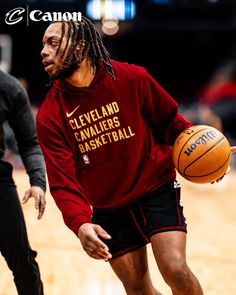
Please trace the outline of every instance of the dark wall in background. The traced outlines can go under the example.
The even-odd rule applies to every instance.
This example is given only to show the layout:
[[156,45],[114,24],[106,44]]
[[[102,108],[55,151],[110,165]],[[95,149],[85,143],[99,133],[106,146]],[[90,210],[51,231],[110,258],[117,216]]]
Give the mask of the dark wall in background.
[[[218,6],[200,5],[196,7],[182,4],[169,7],[161,7],[151,6],[145,1],[137,1],[137,15],[134,21],[120,24],[120,33],[111,37],[104,37],[104,41],[113,58],[145,66],[150,73],[179,101],[191,101],[197,97],[218,65],[224,60],[236,54],[236,29],[234,7],[227,5],[222,7]],[[40,53],[42,36],[47,24],[42,22],[36,23],[31,22],[28,27],[22,23],[8,27],[4,22],[4,15],[10,8],[17,7],[17,3],[9,3],[2,4],[0,24],[0,33],[9,33],[13,39],[13,52],[12,75],[24,77],[30,82],[30,95],[32,102],[40,104],[47,90],[45,86],[49,80],[41,65]],[[39,6],[35,4],[30,4],[34,9],[38,8],[43,11],[81,11],[83,15],[85,11],[85,1],[79,1],[75,4],[58,4],[42,1]]]

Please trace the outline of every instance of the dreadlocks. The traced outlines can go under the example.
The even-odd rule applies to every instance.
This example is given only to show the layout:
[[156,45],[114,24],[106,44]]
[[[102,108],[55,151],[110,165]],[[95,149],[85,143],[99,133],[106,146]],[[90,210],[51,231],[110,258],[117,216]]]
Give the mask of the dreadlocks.
[[[95,72],[98,61],[100,59],[103,63],[107,73],[115,80],[115,76],[111,60],[109,54],[104,45],[101,36],[95,28],[93,24],[90,20],[83,16],[82,17],[81,21],[76,22],[72,20],[68,21],[61,21],[61,27],[62,35],[61,33],[60,43],[56,54],[58,54],[62,41],[66,31],[66,23],[68,26],[67,42],[61,57],[64,57],[67,50],[69,51],[65,59],[65,65],[72,66],[79,63],[80,64],[87,54],[91,60],[92,66]],[[81,52],[80,57],[75,56],[76,47],[79,43],[81,47]],[[70,40],[71,42],[69,49],[68,50],[69,43]]]

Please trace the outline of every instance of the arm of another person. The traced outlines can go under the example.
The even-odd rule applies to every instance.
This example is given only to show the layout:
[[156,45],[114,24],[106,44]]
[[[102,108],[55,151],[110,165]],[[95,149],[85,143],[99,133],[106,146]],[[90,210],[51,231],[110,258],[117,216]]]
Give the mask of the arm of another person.
[[80,240],[83,247],[87,254],[93,258],[106,260],[111,257],[109,250],[105,244],[99,238],[98,236],[108,240],[110,237],[98,224],[92,224],[91,218],[92,212],[91,208],[81,187],[76,178],[75,165],[73,153],[71,149],[58,126],[45,123],[45,119],[41,120],[37,117],[37,132],[39,140],[44,156],[46,164],[49,183],[51,193],[58,207],[62,213],[65,224],[73,231]]
[[46,184],[46,175],[43,157],[40,148],[36,135],[35,125],[35,121],[31,109],[30,103],[27,94],[23,88],[17,80],[15,80],[15,83],[11,90],[12,91],[11,102],[11,110],[9,118],[9,123],[13,130],[17,143],[19,151],[27,173],[29,177],[31,187],[27,190],[23,199],[23,203],[26,203],[30,198],[34,198],[35,207],[38,211],[38,219],[41,219],[45,210],[46,202],[45,198]]

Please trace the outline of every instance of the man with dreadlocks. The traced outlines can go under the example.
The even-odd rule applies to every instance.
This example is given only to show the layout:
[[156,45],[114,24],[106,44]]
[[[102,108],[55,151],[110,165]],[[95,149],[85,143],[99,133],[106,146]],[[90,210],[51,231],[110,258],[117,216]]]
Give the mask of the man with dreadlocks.
[[44,34],[41,54],[45,70],[53,81],[52,86],[37,116],[37,132],[46,163],[51,193],[63,215],[65,224],[76,234],[87,254],[93,258],[108,261],[129,295],[155,295],[162,294],[153,288],[149,273],[147,259],[146,244],[151,243],[154,255],[161,274],[175,295],[202,295],[203,292],[198,281],[189,268],[186,261],[186,225],[180,200],[180,187],[176,179],[176,173],[171,158],[171,146],[182,131],[192,125],[178,111],[178,105],[142,67],[111,60],[103,44],[99,34],[88,19],[83,16],[81,22],[55,22],[50,24]]

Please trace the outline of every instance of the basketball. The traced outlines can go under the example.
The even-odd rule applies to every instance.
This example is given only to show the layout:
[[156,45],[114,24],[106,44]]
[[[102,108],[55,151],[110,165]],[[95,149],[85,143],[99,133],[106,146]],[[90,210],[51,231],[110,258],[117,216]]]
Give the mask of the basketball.
[[231,160],[231,152],[230,145],[226,137],[218,130],[212,127],[205,125],[196,125],[187,129],[180,134],[173,145],[172,156],[175,167],[181,176],[190,181],[196,183],[208,183],[213,182],[222,177],[226,172]]

